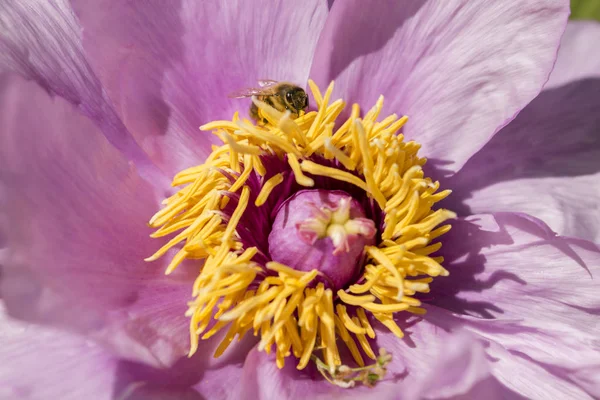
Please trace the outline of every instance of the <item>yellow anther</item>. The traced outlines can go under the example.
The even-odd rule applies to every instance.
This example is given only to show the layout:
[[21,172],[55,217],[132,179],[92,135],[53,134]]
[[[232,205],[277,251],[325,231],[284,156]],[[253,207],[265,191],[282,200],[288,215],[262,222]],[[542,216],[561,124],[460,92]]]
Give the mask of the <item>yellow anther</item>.
[[292,154],[288,154],[288,162],[294,174],[296,181],[298,184],[306,187],[310,187],[314,186],[314,181],[310,178],[304,175],[302,171],[301,167],[296,156]]
[[274,188],[278,185],[283,182],[283,176],[280,172],[266,181],[261,189],[261,190],[255,201],[255,206],[260,206],[264,204],[267,200],[270,194]]
[[349,183],[359,187],[367,192],[368,190],[366,183],[362,180],[356,176],[348,172],[342,171],[336,168],[328,167],[315,163],[311,161],[305,160],[300,166],[303,171],[316,175],[324,176]]
[[337,293],[341,300],[346,303],[350,305],[360,306],[361,305],[369,302],[373,302],[375,299],[375,297],[371,295],[358,296],[350,295],[346,293],[342,290],[339,290]]

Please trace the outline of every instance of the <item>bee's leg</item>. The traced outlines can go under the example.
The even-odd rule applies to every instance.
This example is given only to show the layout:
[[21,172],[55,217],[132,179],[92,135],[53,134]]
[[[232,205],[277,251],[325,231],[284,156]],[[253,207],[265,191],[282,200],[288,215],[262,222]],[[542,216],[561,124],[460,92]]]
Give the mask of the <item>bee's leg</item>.
[[[274,108],[276,108],[275,105],[272,100],[272,96],[265,96],[263,99],[264,102],[268,105]],[[268,124],[268,120],[265,118],[263,118],[263,122],[265,125]]]
[[250,107],[249,114],[252,119],[257,122],[259,121],[258,108],[253,102]]

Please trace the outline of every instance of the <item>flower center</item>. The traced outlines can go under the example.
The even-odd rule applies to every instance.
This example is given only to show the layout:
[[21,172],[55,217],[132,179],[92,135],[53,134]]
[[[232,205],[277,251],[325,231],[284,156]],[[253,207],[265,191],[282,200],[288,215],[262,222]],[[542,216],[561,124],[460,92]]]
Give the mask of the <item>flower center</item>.
[[269,251],[273,260],[289,266],[297,270],[309,272],[314,269],[320,271],[324,279],[326,287],[330,287],[336,291],[343,288],[360,270],[359,264],[364,254],[364,246],[374,244],[376,229],[373,221],[365,217],[365,213],[360,203],[343,191],[305,190],[297,193],[285,202],[277,213],[269,238]]
[[[215,121],[200,127],[219,136],[224,144],[216,147],[204,163],[181,172],[174,177],[173,186],[183,186],[177,193],[163,201],[164,207],[151,218],[149,225],[157,229],[151,237],[174,236],[146,261],[156,260],[174,248],[176,252],[165,273],[170,273],[186,259],[198,262],[200,272],[192,287],[193,300],[189,304],[191,355],[196,352],[199,340],[208,339],[223,328],[228,330],[213,356],[219,358],[236,336],[241,338],[249,331],[260,337],[259,350],[274,352],[277,366],[282,369],[286,357],[293,355],[297,360],[297,369],[304,369],[311,359],[330,382],[347,388],[358,381],[370,385],[381,378],[392,355],[381,351],[377,357],[368,339],[376,337],[375,323],[385,327],[401,338],[403,333],[394,320],[394,314],[401,312],[416,314],[426,313],[416,295],[428,292],[433,277],[449,275],[441,265],[443,258],[432,255],[442,246],[437,239],[451,228],[443,222],[455,216],[451,211],[433,208],[435,204],[450,194],[449,190],[438,192],[439,184],[424,176],[422,166],[426,160],[417,156],[419,144],[404,141],[399,131],[408,119],[394,115],[379,120],[384,98],[361,117],[360,107],[354,103],[349,119],[336,126],[336,120],[346,105],[341,99],[330,103],[333,81],[323,96],[314,82],[308,81],[318,111],[307,112],[295,119],[254,98],[253,102],[265,124],[256,125],[235,113],[231,121]],[[345,345],[358,367],[349,368],[337,347]],[[367,366],[364,356],[376,361]]]

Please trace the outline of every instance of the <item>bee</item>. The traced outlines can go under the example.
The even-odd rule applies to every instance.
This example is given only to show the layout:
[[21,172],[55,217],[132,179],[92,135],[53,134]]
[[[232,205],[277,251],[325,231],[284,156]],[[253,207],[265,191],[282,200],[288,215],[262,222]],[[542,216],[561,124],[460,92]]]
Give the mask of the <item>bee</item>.
[[[306,110],[309,104],[307,95],[304,89],[292,83],[286,82],[280,82],[272,80],[258,80],[259,88],[247,88],[229,95],[230,98],[243,98],[255,96],[259,100],[264,102],[281,112],[290,111],[292,119],[299,118],[301,112]],[[258,123],[261,119],[258,108],[253,102],[250,107],[250,116]],[[267,123],[266,118],[261,121]]]

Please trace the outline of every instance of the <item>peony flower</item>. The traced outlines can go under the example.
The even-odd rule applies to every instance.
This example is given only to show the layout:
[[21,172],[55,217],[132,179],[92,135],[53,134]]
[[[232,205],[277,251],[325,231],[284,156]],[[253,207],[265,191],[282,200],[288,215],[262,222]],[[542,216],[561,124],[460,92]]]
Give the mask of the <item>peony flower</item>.
[[[566,29],[558,59],[556,54],[568,13],[567,1],[537,1],[526,4],[448,1],[395,4],[352,2],[296,4],[263,2],[211,3],[33,2],[0,5],[2,64],[0,266],[2,356],[0,398],[188,399],[207,398],[486,398],[592,398],[600,396],[598,343],[593,330],[599,305],[594,284],[600,261],[596,215],[597,184],[598,64],[592,49],[600,30],[596,23],[572,23]],[[296,117],[262,99],[234,100],[226,96],[264,77],[293,82],[308,90],[311,107]],[[259,121],[245,118],[251,103],[258,109]]]

